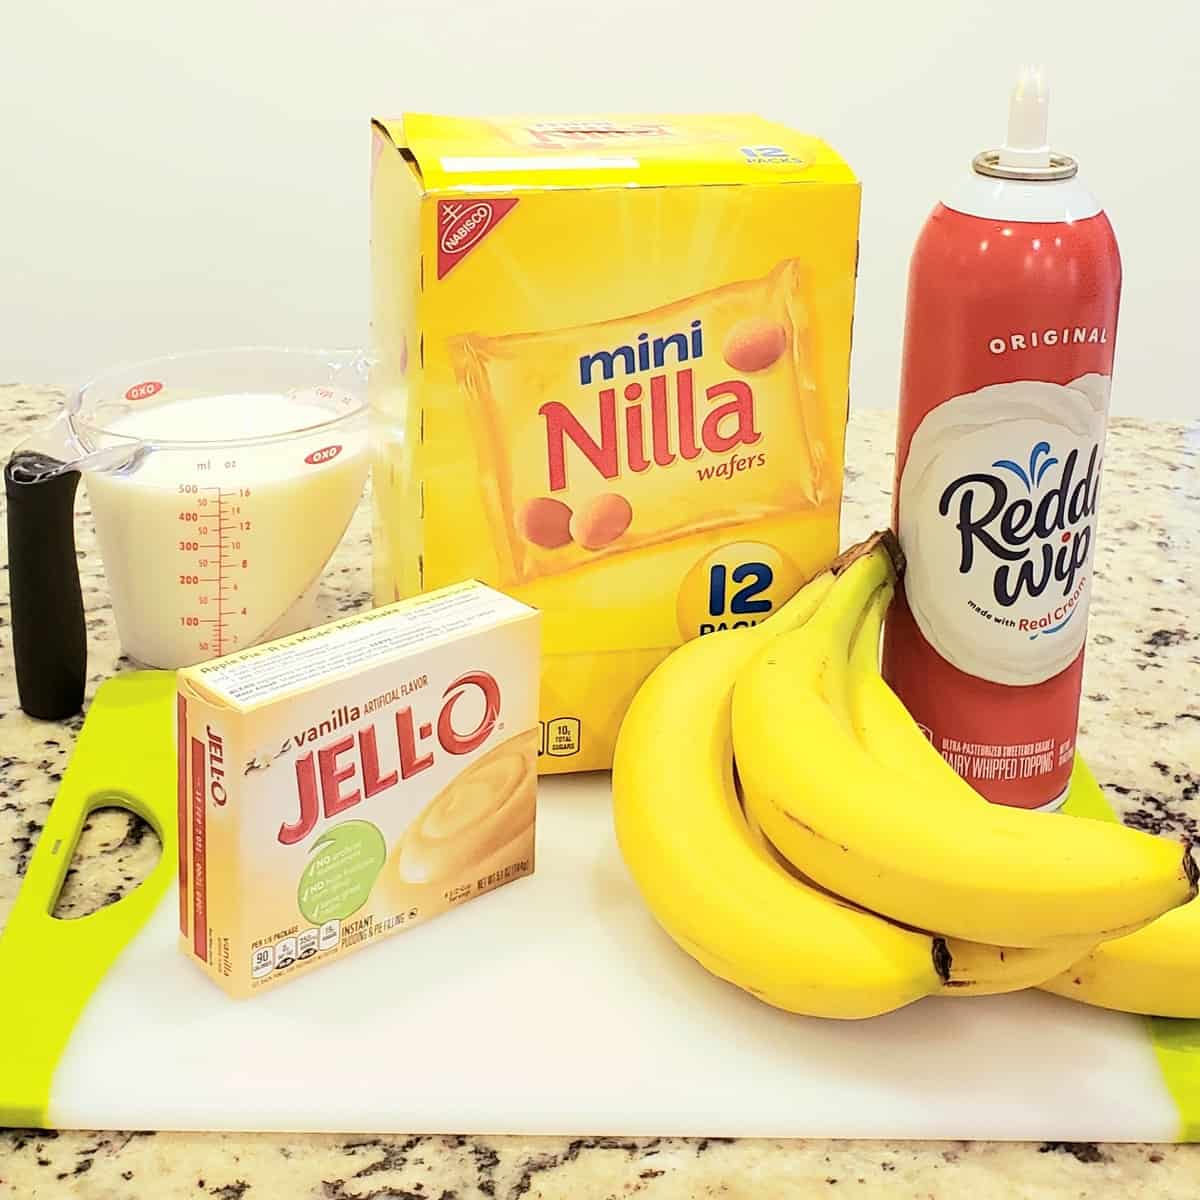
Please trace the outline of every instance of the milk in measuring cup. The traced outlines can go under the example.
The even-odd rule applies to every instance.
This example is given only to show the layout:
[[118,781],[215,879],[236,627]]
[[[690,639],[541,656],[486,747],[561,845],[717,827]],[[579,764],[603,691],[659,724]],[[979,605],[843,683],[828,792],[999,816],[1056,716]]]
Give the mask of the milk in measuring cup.
[[[130,474],[89,472],[85,476],[122,645],[131,658],[148,665],[167,667],[190,665],[249,646],[267,636],[282,636],[311,625],[315,587],[355,508],[367,471],[366,430],[345,423],[330,430],[331,409],[301,397],[262,392],[186,398],[129,412],[106,424],[109,432],[154,441],[196,441],[194,449],[153,449]],[[324,424],[328,427],[257,445],[248,440]]]

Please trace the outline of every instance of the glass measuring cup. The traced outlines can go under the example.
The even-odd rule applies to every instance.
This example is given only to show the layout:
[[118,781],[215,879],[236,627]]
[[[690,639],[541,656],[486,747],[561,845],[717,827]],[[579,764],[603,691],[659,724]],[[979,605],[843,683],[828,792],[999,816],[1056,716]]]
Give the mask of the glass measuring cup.
[[32,715],[55,719],[79,710],[86,671],[86,641],[72,520],[73,495],[82,476],[90,499],[118,632],[125,653],[142,665],[169,669],[200,662],[312,625],[317,584],[356,507],[368,468],[365,358],[358,352],[251,347],[168,356],[103,373],[72,395],[53,424],[16,448],[6,467],[14,651],[22,707]]

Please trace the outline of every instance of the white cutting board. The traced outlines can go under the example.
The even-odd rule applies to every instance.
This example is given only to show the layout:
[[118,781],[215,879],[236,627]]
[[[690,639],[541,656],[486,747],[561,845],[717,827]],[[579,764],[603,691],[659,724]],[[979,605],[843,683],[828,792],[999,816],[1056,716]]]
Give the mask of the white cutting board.
[[55,1078],[50,1112],[53,1125],[104,1128],[254,1129],[557,1134],[713,1135],[1164,1140],[1176,1136],[1177,1113],[1163,1085],[1143,1022],[1036,993],[994,998],[928,1000],[868,1022],[839,1023],[780,1014],[711,976],[675,947],[650,919],[621,863],[611,826],[608,775],[550,779],[542,785],[536,874],[248,1002],[229,1001],[179,951],[176,897],[168,895],[90,1001]]
[[[104,684],[90,711],[0,944],[0,1011],[9,1039],[0,1045],[0,1123],[96,1128],[313,1130],[546,1134],[1171,1140],[1183,1132],[1182,1118],[1162,1079],[1146,1022],[1033,992],[1007,997],[928,999],[889,1016],[850,1024],[784,1015],[704,972],[656,927],[641,902],[614,844],[608,774],[553,778],[540,788],[536,874],[246,1001],[229,1000],[179,949],[171,676],[128,672]],[[87,917],[61,923],[49,915],[79,831],[90,809],[117,799],[143,813],[163,837],[164,859],[130,896]],[[1200,1044],[1183,1039],[1188,1073],[1200,1062]]]

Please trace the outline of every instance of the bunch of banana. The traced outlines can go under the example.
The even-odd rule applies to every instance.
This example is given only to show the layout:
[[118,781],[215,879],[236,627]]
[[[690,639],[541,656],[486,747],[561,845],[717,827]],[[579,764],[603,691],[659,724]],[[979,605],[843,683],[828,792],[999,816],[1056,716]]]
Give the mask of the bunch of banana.
[[[887,1012],[928,994],[982,994],[1031,986],[1057,975],[1114,931],[1134,929],[1187,898],[1195,888],[1177,847],[1113,826],[1103,842],[1077,849],[1065,832],[1041,849],[1047,818],[1005,810],[993,809],[955,777],[937,753],[926,755],[907,731],[929,746],[906,712],[881,706],[886,690],[851,685],[878,679],[878,633],[894,584],[893,550],[879,535],[842,556],[764,624],[752,629],[712,635],[687,643],[661,664],[637,694],[620,731],[613,770],[614,815],[620,850],[651,911],[668,934],[707,969],[779,1008],[812,1015],[853,1019]],[[943,831],[927,811],[926,794],[937,787],[943,793],[936,817],[954,821],[955,830]],[[739,796],[733,761],[735,744],[746,808]],[[1033,903],[1018,899],[1025,885],[1039,889]]]

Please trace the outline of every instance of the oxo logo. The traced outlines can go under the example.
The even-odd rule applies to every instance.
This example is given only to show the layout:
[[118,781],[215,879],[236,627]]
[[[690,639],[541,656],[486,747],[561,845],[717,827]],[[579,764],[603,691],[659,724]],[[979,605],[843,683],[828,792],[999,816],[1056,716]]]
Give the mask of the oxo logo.
[[149,380],[133,385],[125,391],[125,398],[132,402],[150,398],[162,390],[163,386],[162,381]]
[[341,444],[333,444],[311,452],[305,456],[305,463],[311,465],[318,465],[331,461],[341,453],[342,448]]
[[[335,740],[298,758],[295,763],[297,814],[295,819],[280,825],[278,842],[288,846],[304,840],[315,828],[320,818],[330,819],[434,766],[437,750],[455,756],[468,754],[483,745],[496,727],[501,709],[501,691],[495,678],[486,671],[468,671],[446,686],[438,713],[433,720],[418,720],[410,704],[396,710],[391,720],[385,717],[362,724],[357,731],[341,733]],[[473,695],[482,706],[482,714],[463,729],[462,712],[467,708],[465,697]]]

